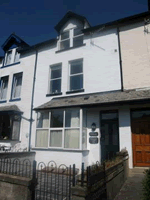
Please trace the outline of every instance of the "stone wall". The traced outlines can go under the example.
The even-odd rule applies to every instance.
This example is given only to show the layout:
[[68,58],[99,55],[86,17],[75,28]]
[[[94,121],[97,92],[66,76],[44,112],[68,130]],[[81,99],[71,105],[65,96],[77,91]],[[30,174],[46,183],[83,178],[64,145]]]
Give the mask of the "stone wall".
[[0,172],[0,199],[3,200],[31,200],[32,198],[32,192],[31,188],[32,184],[32,180],[28,178],[16,176],[5,174],[1,174]]

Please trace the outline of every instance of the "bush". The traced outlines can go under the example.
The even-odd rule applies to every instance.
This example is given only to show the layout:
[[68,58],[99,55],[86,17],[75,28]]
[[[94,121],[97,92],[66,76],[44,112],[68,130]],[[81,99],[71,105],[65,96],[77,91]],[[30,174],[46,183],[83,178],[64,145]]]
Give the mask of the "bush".
[[143,195],[142,199],[145,200],[150,200],[150,169],[144,171],[145,176],[142,182],[143,191]]

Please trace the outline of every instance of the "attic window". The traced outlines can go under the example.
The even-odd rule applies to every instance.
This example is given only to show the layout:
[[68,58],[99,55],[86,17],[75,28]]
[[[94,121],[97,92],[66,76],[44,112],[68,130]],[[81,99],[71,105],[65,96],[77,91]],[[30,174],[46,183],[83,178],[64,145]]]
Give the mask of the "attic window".
[[9,50],[6,54],[6,60],[5,64],[7,65],[11,64],[12,52],[12,50]]
[[16,49],[18,48],[14,48],[12,49],[7,51],[5,55],[5,61],[4,65],[8,65],[19,62],[19,59],[20,55],[17,51]]
[[63,50],[68,49],[71,47],[75,47],[83,45],[83,34],[81,30],[81,28],[74,28],[76,29],[71,29],[67,31],[61,33],[60,38],[59,50]]

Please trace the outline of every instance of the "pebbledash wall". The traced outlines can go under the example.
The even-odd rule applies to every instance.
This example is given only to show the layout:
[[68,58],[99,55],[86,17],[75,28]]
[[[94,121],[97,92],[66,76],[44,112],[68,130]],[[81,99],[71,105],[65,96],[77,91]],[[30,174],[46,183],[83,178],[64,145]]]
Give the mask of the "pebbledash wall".
[[[22,149],[28,148],[29,132],[29,127],[30,121],[29,123],[30,115],[31,105],[32,87],[34,70],[35,62],[35,52],[30,52],[32,53],[22,54],[20,58],[20,64],[14,64],[8,67],[6,67],[0,68],[0,77],[7,76],[9,76],[9,78],[6,103],[0,103],[0,107],[5,106],[13,105],[17,105],[19,109],[23,112],[21,120],[20,135],[19,141],[4,140],[0,140],[0,145],[11,146],[13,149],[14,145],[16,150],[17,150],[21,148]],[[23,72],[22,84],[21,93],[21,100],[19,101],[14,101],[10,102],[11,96],[12,84],[13,78],[13,74]]]
[[[55,52],[58,51],[57,43],[50,46],[46,45],[38,50],[38,57],[36,79],[34,99],[34,107],[40,106],[40,105],[49,101],[55,97],[46,97],[48,90],[50,66],[51,65],[59,63],[62,63],[62,76],[61,89],[62,95],[57,97],[65,96],[78,95],[83,94],[100,92],[117,90],[121,90],[120,66],[119,61],[118,38],[117,33],[117,29],[113,28],[112,29],[106,30],[89,35],[84,35],[84,42],[85,46],[61,52]],[[101,152],[100,145],[100,140],[98,144],[89,144],[89,133],[91,130],[91,125],[94,121],[97,125],[98,139],[100,139],[100,111],[101,107],[95,109],[91,109],[87,111],[87,150],[82,151],[62,149],[62,150],[42,148],[35,148],[36,128],[36,115],[35,110],[33,116],[35,121],[33,122],[32,133],[32,147],[36,153],[36,159],[38,162],[43,161],[47,163],[51,160],[55,160],[58,165],[64,163],[68,165],[76,163],[78,168],[80,168],[83,161],[87,164],[91,164],[96,161],[100,159]],[[75,60],[82,58],[83,60],[83,78],[84,82],[83,84],[84,92],[80,93],[72,94],[65,94],[68,90],[69,76],[69,61]],[[77,25],[71,19],[64,28],[66,30],[67,27],[70,28]]]

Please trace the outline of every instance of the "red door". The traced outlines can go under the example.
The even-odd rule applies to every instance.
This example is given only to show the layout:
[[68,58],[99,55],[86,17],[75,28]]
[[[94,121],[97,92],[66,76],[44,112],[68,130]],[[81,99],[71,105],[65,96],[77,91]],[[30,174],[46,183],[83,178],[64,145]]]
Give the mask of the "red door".
[[150,166],[150,116],[143,116],[145,117],[134,119],[132,119],[132,136],[133,154],[133,165],[136,166]]

